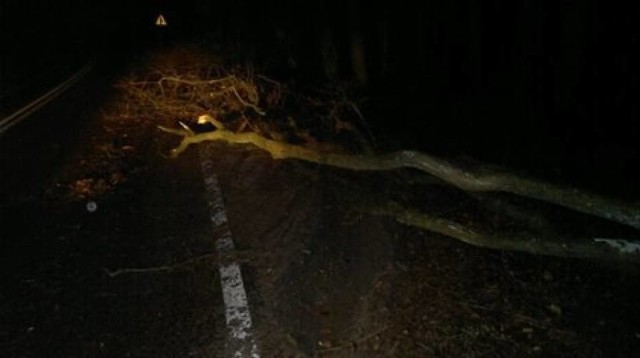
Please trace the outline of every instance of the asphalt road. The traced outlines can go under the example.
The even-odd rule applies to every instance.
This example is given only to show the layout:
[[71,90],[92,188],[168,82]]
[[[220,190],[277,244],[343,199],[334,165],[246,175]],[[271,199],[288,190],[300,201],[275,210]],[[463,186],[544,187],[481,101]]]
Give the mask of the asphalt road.
[[[353,330],[363,298],[367,296],[377,275],[385,269],[391,249],[385,241],[385,221],[374,218],[364,220],[340,203],[343,188],[330,191],[322,181],[328,172],[316,166],[293,162],[276,162],[253,149],[210,146],[191,150],[175,161],[165,157],[173,142],[157,132],[151,123],[106,115],[118,102],[110,86],[113,76],[98,71],[56,101],[8,132],[2,139],[1,275],[0,334],[2,356],[29,357],[139,357],[228,356],[238,350],[231,342],[220,265],[227,260],[241,265],[254,324],[252,331],[264,356],[306,356],[361,331]],[[229,222],[222,228],[213,225],[201,165],[203,157],[211,157],[218,178]],[[215,244],[228,230],[237,247],[222,259]]]
[[[204,266],[196,274],[184,269],[164,275],[131,275],[127,277],[110,277],[106,271],[127,267],[163,266],[212,250],[211,232],[202,191],[202,179],[193,160],[152,165],[153,161],[135,166],[138,171],[153,165],[153,170],[132,180],[121,190],[108,196],[69,197],[77,188],[76,183],[88,177],[106,177],[114,173],[89,173],[85,168],[97,169],[105,151],[91,149],[94,144],[113,140],[101,125],[99,111],[112,92],[112,72],[98,70],[62,97],[7,133],[1,140],[2,204],[0,213],[1,221],[2,273],[0,343],[2,356],[29,357],[114,356],[184,356],[188,353],[220,351],[220,344],[210,344],[220,330],[218,317],[221,298],[214,265]],[[177,188],[187,188],[181,195],[168,195]],[[96,203],[95,211],[88,210],[88,202]]]
[[[118,73],[100,69],[63,96],[0,138],[0,357],[226,357],[239,349],[231,343],[223,266],[232,262],[240,266],[252,322],[252,337],[263,357],[319,357],[530,356],[631,357],[640,352],[637,270],[598,263],[479,249],[442,236],[401,225],[388,218],[366,214],[359,207],[394,198],[473,225],[483,219],[503,222],[507,219],[458,190],[432,183],[420,188],[406,181],[406,173],[354,173],[291,160],[278,161],[252,147],[209,144],[191,148],[174,160],[166,156],[177,140],[157,131],[154,120],[121,109],[121,94],[112,87]],[[208,159],[218,180],[226,220],[222,225],[211,208],[202,159]],[[221,256],[216,243],[230,233],[235,248]],[[563,213],[550,222],[588,222],[583,218]],[[540,216],[555,211],[540,206]]]

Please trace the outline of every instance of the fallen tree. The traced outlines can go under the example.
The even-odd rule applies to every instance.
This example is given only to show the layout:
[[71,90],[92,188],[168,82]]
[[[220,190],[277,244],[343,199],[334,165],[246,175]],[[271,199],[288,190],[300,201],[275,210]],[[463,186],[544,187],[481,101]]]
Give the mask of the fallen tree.
[[[415,169],[429,178],[438,177],[443,183],[456,187],[477,198],[481,193],[503,192],[548,203],[625,225],[630,228],[632,237],[640,228],[640,205],[622,202],[591,193],[522,177],[484,166],[477,169],[469,169],[440,158],[420,152],[408,150],[379,155],[374,154],[373,137],[352,97],[348,84],[336,84],[312,93],[297,90],[291,91],[288,85],[255,73],[252,67],[227,66],[220,57],[187,48],[177,48],[153,59],[153,71],[131,74],[117,85],[128,93],[128,101],[120,104],[125,115],[132,118],[145,118],[164,125],[161,130],[181,137],[181,143],[171,152],[175,157],[193,144],[211,141],[253,145],[268,153],[275,159],[295,159],[357,171],[387,171],[404,168]],[[556,233],[555,229],[526,224],[527,230],[506,233],[499,230],[486,230],[417,211],[396,203],[376,203],[362,209],[373,214],[390,216],[402,223],[442,234],[476,246],[549,255],[639,261],[640,247],[629,241],[587,237],[570,237]],[[540,216],[534,211],[513,215],[517,210],[508,209],[508,204],[500,202],[500,212],[516,222],[527,216],[534,218]],[[196,133],[192,130],[196,118],[204,127],[198,128],[206,132]],[[351,147],[346,149],[328,142],[327,138]],[[183,128],[173,128],[177,119]]]
[[[406,168],[412,168],[436,177],[467,192],[505,192],[550,203],[640,229],[640,210],[637,206],[620,202],[595,194],[520,177],[507,173],[484,171],[472,171],[460,168],[445,160],[417,151],[401,151],[380,155],[356,155],[329,153],[310,148],[269,139],[254,132],[234,132],[227,129],[222,122],[209,115],[203,115],[198,118],[199,123],[209,123],[215,127],[213,131],[195,134],[190,128],[177,129],[160,126],[161,130],[182,137],[180,144],[171,152],[174,157],[186,150],[190,145],[208,141],[219,141],[234,144],[250,144],[267,152],[275,159],[296,159],[346,169],[363,171],[382,171]],[[621,260],[640,262],[640,246],[628,241],[591,238],[578,241],[569,241],[558,238],[528,236],[520,238],[481,234],[453,222],[420,214],[394,204],[386,207],[370,209],[371,213],[394,216],[400,222],[444,234],[476,246],[498,249],[523,251],[532,253],[566,257],[578,257]]]

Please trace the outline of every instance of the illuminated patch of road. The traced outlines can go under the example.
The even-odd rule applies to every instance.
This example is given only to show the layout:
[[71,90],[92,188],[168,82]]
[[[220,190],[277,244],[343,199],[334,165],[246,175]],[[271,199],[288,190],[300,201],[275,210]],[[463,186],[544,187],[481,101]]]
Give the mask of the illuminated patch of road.
[[214,231],[219,236],[215,242],[220,260],[219,269],[225,310],[226,322],[228,330],[227,347],[227,354],[232,357],[243,357],[260,358],[259,351],[253,333],[252,320],[240,266],[237,262],[225,260],[234,251],[234,243],[228,225],[228,221],[221,191],[212,161],[201,154],[201,158],[202,170],[206,187],[206,199],[210,208],[210,215]]

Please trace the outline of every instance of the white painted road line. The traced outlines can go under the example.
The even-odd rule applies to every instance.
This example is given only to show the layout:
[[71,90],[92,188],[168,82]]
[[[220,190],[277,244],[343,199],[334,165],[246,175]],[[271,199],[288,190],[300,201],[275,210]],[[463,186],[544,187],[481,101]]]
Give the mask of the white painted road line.
[[202,168],[206,189],[206,197],[210,210],[210,215],[214,230],[221,236],[216,241],[216,246],[220,259],[219,270],[225,310],[226,322],[228,330],[227,343],[227,355],[236,358],[242,358],[246,357],[255,358],[260,358],[259,350],[253,334],[252,321],[246,292],[239,263],[229,262],[222,259],[235,249],[232,237],[228,225],[228,221],[221,191],[217,177],[214,172],[214,167],[212,161],[206,158],[206,145],[201,147],[200,151]]
[[7,117],[1,120],[0,121],[0,135],[44,106],[53,100],[80,80],[90,72],[91,72],[94,67],[94,61],[91,61],[69,78],[43,95]]

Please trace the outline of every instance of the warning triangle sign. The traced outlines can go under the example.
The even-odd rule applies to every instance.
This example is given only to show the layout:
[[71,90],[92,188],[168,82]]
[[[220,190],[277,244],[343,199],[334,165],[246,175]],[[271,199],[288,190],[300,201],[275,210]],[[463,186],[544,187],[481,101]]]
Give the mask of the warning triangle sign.
[[157,18],[155,24],[157,26],[166,26],[168,25],[163,15],[161,13]]

